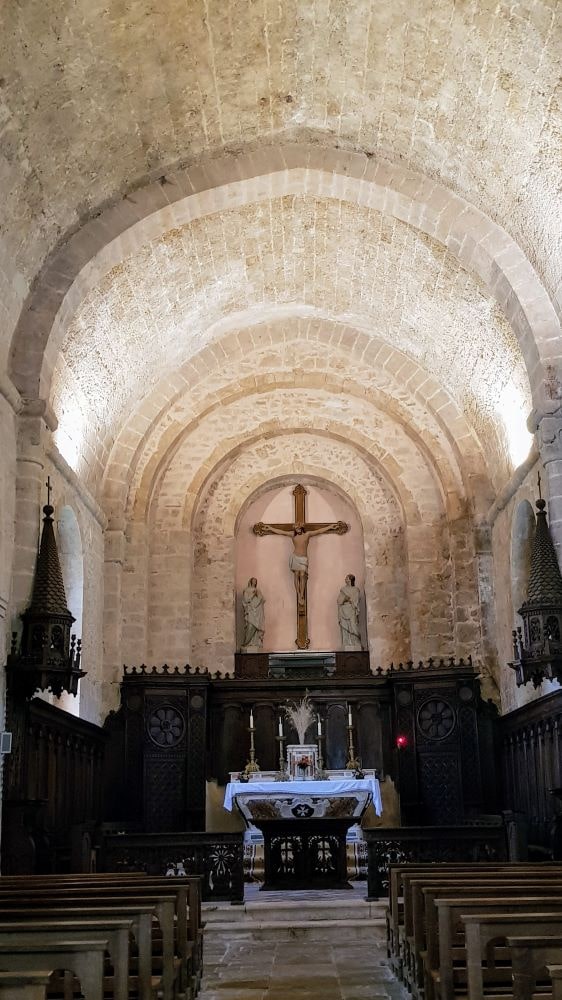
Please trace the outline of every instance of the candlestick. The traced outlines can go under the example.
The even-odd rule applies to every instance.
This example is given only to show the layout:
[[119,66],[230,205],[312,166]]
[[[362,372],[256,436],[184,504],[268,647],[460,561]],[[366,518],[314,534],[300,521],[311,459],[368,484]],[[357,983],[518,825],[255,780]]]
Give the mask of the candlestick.
[[328,776],[327,775],[324,770],[324,764],[322,750],[322,741],[324,737],[319,732],[318,737],[318,767],[315,776],[315,780],[326,780]]
[[348,704],[348,726],[351,727],[353,723],[352,721],[352,717],[351,706],[352,705]]
[[353,740],[353,728],[350,705],[348,708],[348,752],[349,756],[346,765],[346,769],[355,771],[360,769],[360,762],[355,756],[355,752]]
[[250,710],[250,724],[249,728],[250,742],[250,758],[245,767],[244,772],[247,776],[251,773],[255,773],[260,771],[260,766],[256,760],[255,753],[253,718],[252,712]]
[[[288,781],[289,777],[287,773],[283,749],[284,737],[280,731],[280,735],[276,737],[279,744],[279,769],[276,775],[276,781]],[[279,727],[281,731],[281,720],[279,720]]]
[[322,727],[320,715],[318,713],[317,718],[317,729],[318,737],[322,737]]
[[283,739],[284,737],[281,717],[279,717],[278,726],[278,734],[280,739]]

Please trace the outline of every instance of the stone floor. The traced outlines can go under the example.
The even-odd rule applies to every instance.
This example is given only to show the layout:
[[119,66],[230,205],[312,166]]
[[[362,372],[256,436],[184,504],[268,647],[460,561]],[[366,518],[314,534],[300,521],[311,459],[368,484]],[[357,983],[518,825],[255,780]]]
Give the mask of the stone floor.
[[[371,944],[362,933],[360,941],[349,940],[349,935],[339,934],[348,940],[338,940],[337,927],[326,933],[326,940],[309,939],[295,924],[294,939],[275,941],[270,935],[267,940],[260,940],[259,931],[254,937],[242,938],[224,929],[218,934],[209,923],[204,944],[205,974],[198,1000],[376,1000],[409,1000],[409,995],[388,968],[384,946],[380,937]],[[306,909],[306,900],[323,901],[329,906],[334,893],[302,893],[298,903],[300,908]],[[267,893],[259,898],[264,901],[270,896],[281,897],[286,901],[291,894]],[[341,901],[343,894],[336,894]],[[272,910],[276,902],[272,899]]]

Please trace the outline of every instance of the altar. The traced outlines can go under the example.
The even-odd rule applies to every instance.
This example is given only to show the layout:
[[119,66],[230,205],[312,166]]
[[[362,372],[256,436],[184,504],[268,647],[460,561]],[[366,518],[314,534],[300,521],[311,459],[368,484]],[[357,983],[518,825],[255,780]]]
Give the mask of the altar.
[[326,780],[293,780],[286,782],[268,780],[232,781],[226,787],[224,806],[229,812],[236,805],[248,826],[255,826],[264,834],[265,881],[262,888],[268,890],[315,888],[348,889],[346,854],[346,835],[350,827],[359,822],[368,805],[372,802],[378,816],[382,811],[379,782],[373,774],[359,779],[352,777],[333,777]]

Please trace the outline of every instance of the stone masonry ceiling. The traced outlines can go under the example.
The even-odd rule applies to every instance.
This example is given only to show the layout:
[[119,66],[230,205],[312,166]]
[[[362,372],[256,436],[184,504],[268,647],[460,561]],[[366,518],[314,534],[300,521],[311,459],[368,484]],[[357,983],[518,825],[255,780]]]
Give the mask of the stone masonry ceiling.
[[505,227],[536,267],[553,299],[562,299],[562,210],[560,184],[562,6],[558,0],[406,0],[324,3],[317,0],[287,0],[257,4],[242,0],[133,0],[24,0],[3,4],[0,14],[0,129],[0,185],[3,192],[0,301],[7,303],[2,326],[13,327],[25,293],[47,254],[60,237],[105,204],[178,162],[191,162],[226,149],[236,150],[291,138],[339,145],[405,163],[451,188]]
[[[357,337],[366,336],[418,367],[445,397],[438,430],[429,430],[411,402],[412,434],[457,437],[456,423],[465,421],[497,487],[529,450],[523,422],[537,400],[538,354],[532,342],[537,332],[547,346],[556,344],[562,310],[562,85],[562,4],[557,0],[276,0],[160,0],[21,0],[0,10],[0,368],[10,359],[18,387],[30,399],[44,391],[59,422],[55,443],[75,471],[101,484],[113,451],[136,418],[144,435],[175,397],[168,392],[170,378],[212,347],[220,370],[221,343],[236,329],[251,355],[265,344],[251,333],[265,323],[284,324],[283,340],[298,342],[301,321],[346,327],[339,346],[351,355]],[[466,213],[468,238],[433,239],[421,224],[419,204],[399,219],[393,214],[393,192],[382,206],[303,186],[257,194],[249,179],[238,202],[225,182],[223,204],[182,219],[166,204],[160,229],[132,238],[134,201],[146,198],[145,222],[162,209],[173,171],[208,170],[230,158],[267,155],[268,148],[306,146],[319,151],[361,154],[367,164],[381,164],[432,185],[451,226]],[[88,246],[87,230],[113,206],[123,219],[120,253],[110,266],[96,266],[101,246]],[[55,255],[83,233],[75,258],[57,270]],[[231,356],[225,350],[225,379],[217,391],[237,392]],[[481,219],[499,227],[500,241],[493,254]],[[525,302],[502,284],[506,274],[528,290]],[[281,377],[275,360],[260,366],[262,379]],[[358,393],[358,381],[342,372],[343,392]],[[20,326],[25,315],[27,341],[18,356]],[[149,184],[160,190],[151,208]],[[186,184],[186,200],[200,195]],[[116,235],[107,225],[107,248]],[[151,400],[151,417],[141,410]]]
[[366,209],[337,201],[288,196],[206,217],[180,229],[173,229],[109,271],[82,301],[67,330],[54,380],[53,399],[60,426],[59,441],[72,436],[81,425],[90,436],[111,441],[127,412],[141,400],[145,392],[216,339],[227,318],[246,318],[249,326],[283,309],[288,326],[292,314],[342,320],[402,351],[428,371],[451,393],[477,430],[498,418],[498,402],[507,394],[516,398],[527,413],[530,408],[528,382],[518,344],[498,305],[444,248],[406,225]]

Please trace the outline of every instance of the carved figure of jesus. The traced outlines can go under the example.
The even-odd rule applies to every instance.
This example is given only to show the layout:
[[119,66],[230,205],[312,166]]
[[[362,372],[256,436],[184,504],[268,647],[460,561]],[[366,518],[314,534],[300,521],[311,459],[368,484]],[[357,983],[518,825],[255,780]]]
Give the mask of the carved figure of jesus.
[[303,608],[305,604],[306,587],[308,574],[308,545],[311,537],[336,530],[339,526],[339,522],[333,522],[313,530],[306,530],[302,524],[295,524],[294,529],[287,530],[278,528],[268,524],[263,524],[262,527],[273,534],[291,537],[293,542],[293,550],[289,559],[289,567],[293,574],[298,606]]
[[294,502],[294,521],[272,524],[256,523],[253,527],[253,533],[259,536],[274,534],[290,537],[293,542],[293,551],[290,556],[289,565],[293,575],[297,601],[297,631],[296,644],[298,649],[308,649],[310,642],[308,635],[307,606],[308,558],[308,544],[312,536],[333,532],[341,535],[347,533],[350,527],[344,522],[310,522],[306,516],[306,490],[302,484],[297,484],[293,490]]

